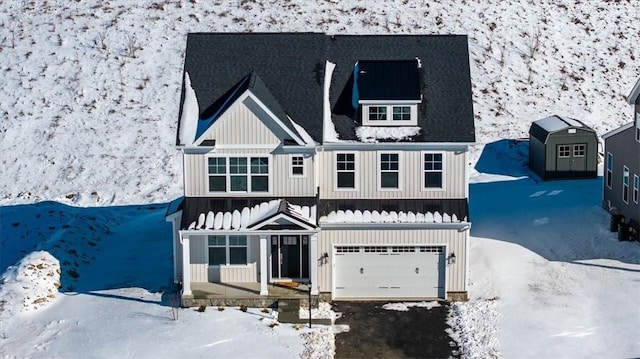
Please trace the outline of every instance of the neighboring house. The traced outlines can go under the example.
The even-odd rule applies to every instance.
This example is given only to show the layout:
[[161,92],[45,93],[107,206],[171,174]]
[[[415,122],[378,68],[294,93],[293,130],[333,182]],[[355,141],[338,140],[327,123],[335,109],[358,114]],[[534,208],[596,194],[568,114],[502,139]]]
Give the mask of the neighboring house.
[[171,204],[166,218],[174,224],[174,262],[176,279],[182,283],[183,299],[192,297],[191,285],[198,282],[260,282],[260,295],[268,295],[270,282],[293,281],[311,283],[311,294],[325,299],[426,298],[467,299],[468,237],[471,224],[468,217],[468,148],[475,140],[467,36],[386,35],[378,36],[327,35],[318,33],[245,34],[195,33],[188,34],[177,144],[184,156],[184,197]]
[[638,239],[640,219],[639,190],[640,186],[640,78],[633,88],[627,99],[628,104],[634,106],[634,121],[618,128],[604,135],[605,149],[603,196],[603,206],[611,215],[611,230],[616,231],[620,228],[619,238],[624,241],[631,238]]
[[544,180],[579,178],[595,178],[597,174],[598,141],[596,132],[578,120],[554,115],[534,122],[530,126],[529,157],[529,168]]

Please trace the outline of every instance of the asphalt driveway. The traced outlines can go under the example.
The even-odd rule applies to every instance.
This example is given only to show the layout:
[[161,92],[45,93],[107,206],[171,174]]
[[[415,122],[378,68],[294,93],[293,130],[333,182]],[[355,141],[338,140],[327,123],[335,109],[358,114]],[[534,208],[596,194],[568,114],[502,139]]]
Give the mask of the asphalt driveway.
[[342,313],[342,317],[337,320],[336,324],[347,324],[350,328],[349,332],[340,333],[335,336],[336,351],[335,358],[444,358],[457,357],[458,346],[445,331],[449,327],[446,322],[450,304],[441,301],[441,306],[430,309],[415,307],[410,307],[408,311],[386,310],[381,307],[390,302],[336,302],[333,306],[333,311]]

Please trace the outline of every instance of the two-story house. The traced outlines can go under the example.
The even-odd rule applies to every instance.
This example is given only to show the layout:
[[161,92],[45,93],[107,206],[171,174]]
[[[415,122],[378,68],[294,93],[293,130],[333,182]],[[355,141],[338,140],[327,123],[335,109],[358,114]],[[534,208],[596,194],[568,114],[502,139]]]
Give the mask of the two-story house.
[[311,294],[327,299],[408,299],[443,298],[455,300],[467,299],[468,237],[471,224],[468,217],[468,148],[475,140],[467,36],[388,35],[384,36],[328,35],[317,33],[196,33],[188,34],[177,141],[184,158],[184,197],[171,205],[166,215],[174,229],[174,275],[182,283],[183,299],[192,297],[191,285],[198,282],[260,282],[260,295],[268,295],[270,283],[289,281],[306,282],[311,284]]
[[611,214],[611,230],[616,231],[620,229],[619,237],[621,240],[638,239],[638,234],[640,230],[640,207],[639,203],[640,177],[640,78],[633,88],[627,99],[628,104],[634,106],[634,121],[603,135],[605,146],[604,150],[605,156],[602,206]]

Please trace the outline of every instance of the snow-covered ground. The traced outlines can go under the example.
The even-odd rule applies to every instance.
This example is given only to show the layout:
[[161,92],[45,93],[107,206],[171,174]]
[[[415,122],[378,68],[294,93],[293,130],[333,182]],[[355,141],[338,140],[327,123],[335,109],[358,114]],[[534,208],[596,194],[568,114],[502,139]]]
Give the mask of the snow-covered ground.
[[27,203],[37,200],[54,200],[81,205],[108,205],[170,201],[181,193],[181,162],[174,145],[186,34],[190,32],[254,32],[311,31],[334,33],[468,34],[478,142],[484,144],[498,139],[526,137],[530,122],[553,114],[579,118],[602,134],[630,120],[632,109],[623,102],[637,77],[638,6],[634,1],[543,0],[534,2],[469,0],[465,1],[361,0],[350,1],[260,0],[155,0],[125,1],[7,0],[0,2],[0,119],[0,165],[3,169],[0,185],[0,203]]
[[558,0],[522,1],[337,1],[269,0],[186,1],[180,0],[132,1],[7,0],[0,2],[0,168],[0,273],[4,273],[0,296],[0,357],[196,357],[222,353],[229,357],[255,356],[288,357],[331,356],[332,330],[321,326],[311,331],[284,325],[269,327],[274,314],[228,308],[221,312],[210,307],[204,314],[184,309],[173,322],[169,302],[171,267],[170,227],[163,221],[163,204],[181,194],[182,168],[178,152],[173,149],[186,33],[201,31],[318,31],[332,33],[389,33],[468,34],[478,142],[472,155],[470,290],[472,301],[452,305],[451,325],[465,357],[640,357],[639,312],[634,301],[640,291],[640,245],[619,241],[608,230],[608,216],[599,208],[601,180],[539,182],[524,169],[523,144],[506,140],[525,137],[531,121],[555,114],[581,119],[601,134],[632,120],[632,108],[624,101],[637,77],[638,6],[634,2]]

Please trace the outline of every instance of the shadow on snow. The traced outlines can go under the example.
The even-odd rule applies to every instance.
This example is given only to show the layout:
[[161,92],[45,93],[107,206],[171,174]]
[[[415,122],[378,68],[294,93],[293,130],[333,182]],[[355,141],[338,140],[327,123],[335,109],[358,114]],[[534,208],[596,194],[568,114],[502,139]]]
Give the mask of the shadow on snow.
[[0,217],[3,221],[0,230],[0,273],[4,273],[9,266],[17,263],[28,253],[38,250],[45,250],[59,260],[61,267],[61,292],[90,293],[103,290],[136,287],[155,292],[167,290],[172,276],[172,248],[171,225],[163,220],[167,204],[102,207],[74,207],[55,202],[42,202],[33,204],[0,207]]
[[470,217],[473,223],[470,235],[513,243],[524,247],[551,261],[562,261],[571,262],[594,259],[612,259],[631,264],[640,264],[639,244],[634,242],[618,242],[616,233],[609,232],[609,215],[600,206],[602,195],[602,178],[578,180],[541,181],[527,169],[528,145],[525,141],[502,140],[486,145],[476,167],[477,172],[511,176],[519,178],[497,182],[470,183]]

